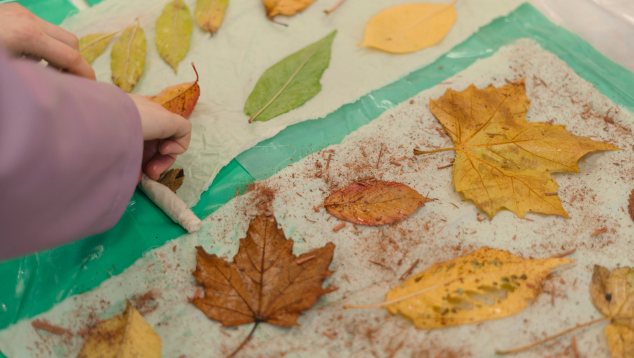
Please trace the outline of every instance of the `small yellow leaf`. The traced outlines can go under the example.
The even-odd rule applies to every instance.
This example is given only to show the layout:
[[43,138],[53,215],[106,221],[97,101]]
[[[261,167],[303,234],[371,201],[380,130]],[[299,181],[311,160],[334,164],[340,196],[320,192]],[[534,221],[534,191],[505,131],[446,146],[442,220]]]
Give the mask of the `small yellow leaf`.
[[208,31],[213,34],[219,29],[223,21],[227,6],[228,6],[230,0],[198,0],[194,12],[195,17],[198,24],[201,28]]
[[119,39],[114,45],[111,54],[111,63],[112,79],[114,83],[126,92],[130,92],[135,86],[144,70],[145,59],[147,43],[144,32],[137,21],[137,24],[125,30]]
[[80,53],[82,56],[88,63],[92,63],[103,51],[108,43],[114,35],[114,33],[91,34],[79,39],[79,45]]
[[303,10],[315,0],[262,0],[266,8],[268,18],[271,19],[277,15],[281,15],[290,16],[295,14]]
[[521,80],[498,88],[491,86],[478,90],[473,84],[460,93],[448,88],[445,94],[436,100],[430,100],[430,110],[440,122],[455,144],[454,148],[426,151],[413,150],[418,155],[452,149],[457,152],[453,166],[453,179],[456,190],[461,192],[491,217],[505,207],[521,218],[529,211],[568,217],[557,194],[558,185],[550,174],[560,172],[579,172],[577,161],[588,153],[600,150],[619,150],[615,146],[572,134],[566,130],[564,125],[552,125],[545,123],[528,122],[525,117],[531,102],[526,96],[525,81]]
[[151,326],[146,323],[138,311],[128,302],[125,312],[110,319],[102,323],[91,332],[77,358],[161,358],[162,345],[160,337],[156,334]]
[[[573,260],[561,258],[537,259],[523,259],[505,251],[484,247],[459,258],[435,264],[405,281],[387,294],[385,306],[393,314],[399,313],[412,320],[418,329],[428,329],[473,323],[510,316],[518,313],[528,306],[539,294],[541,285],[550,270],[558,266],[573,262]],[[388,304],[396,299],[396,303]]]
[[610,324],[605,327],[605,332],[608,342],[608,344],[612,357],[617,358],[634,358],[634,330],[633,330],[621,325]]
[[634,358],[634,269],[627,267],[617,268],[611,272],[606,268],[595,264],[592,280],[590,286],[590,294],[594,305],[605,315],[612,321],[605,329],[605,332],[612,357],[617,358]]
[[166,5],[161,15],[157,20],[156,27],[156,36],[155,41],[158,51],[161,56],[173,69],[176,74],[178,65],[185,57],[189,49],[191,36],[193,29],[192,19],[187,5],[181,0],[174,0]]
[[370,19],[366,26],[364,41],[358,46],[366,46],[392,53],[407,53],[417,51],[436,44],[444,38],[455,22],[456,16],[454,5],[455,1],[446,4],[414,3],[400,5],[385,9]]

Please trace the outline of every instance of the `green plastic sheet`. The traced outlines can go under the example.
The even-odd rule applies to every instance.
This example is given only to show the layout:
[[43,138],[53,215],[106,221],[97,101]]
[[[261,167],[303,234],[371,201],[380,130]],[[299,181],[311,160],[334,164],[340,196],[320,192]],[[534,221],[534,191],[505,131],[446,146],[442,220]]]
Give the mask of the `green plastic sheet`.
[[[206,217],[236,195],[236,190],[244,192],[245,186],[257,179],[265,179],[289,164],[329,145],[339,143],[348,134],[377,117],[383,112],[419,92],[432,87],[466,68],[478,59],[489,57],[501,47],[523,37],[534,39],[545,49],[555,54],[617,104],[634,110],[634,74],[607,59],[579,37],[552,23],[530,5],[525,4],[507,16],[495,20],[432,64],[412,73],[385,87],[375,91],[321,119],[303,122],[289,127],[272,138],[241,154],[221,171],[193,211],[201,218]],[[0,287],[0,330],[18,320],[39,314],[69,296],[90,290],[112,275],[118,275],[145,252],[185,233],[183,229],[172,222],[141,193],[137,191],[119,223],[110,231],[55,249],[0,264],[0,275],[3,283]]]
[[16,2],[20,4],[41,18],[47,21],[55,24],[59,24],[66,18],[78,12],[77,8],[72,3],[67,0],[17,0]]

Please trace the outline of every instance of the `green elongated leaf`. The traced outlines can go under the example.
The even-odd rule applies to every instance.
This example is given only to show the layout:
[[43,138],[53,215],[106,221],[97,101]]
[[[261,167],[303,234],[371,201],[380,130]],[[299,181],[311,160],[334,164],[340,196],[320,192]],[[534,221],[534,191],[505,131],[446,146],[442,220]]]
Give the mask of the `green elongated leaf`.
[[134,87],[138,81],[144,70],[145,59],[147,43],[145,35],[138,22],[137,24],[125,30],[117,42],[114,44],[111,55],[111,61],[112,79],[114,83],[126,92],[130,92]]
[[178,65],[184,58],[188,51],[190,43],[190,39],[193,29],[192,19],[188,8],[184,2],[180,0],[176,0],[167,4],[164,9],[156,24],[156,45],[159,53],[164,60],[177,72]]
[[81,56],[89,63],[92,63],[97,57],[101,55],[106,46],[113,37],[115,33],[103,33],[101,34],[94,34],[88,35],[79,39],[79,47]]
[[198,24],[201,28],[213,34],[219,29],[223,21],[226,10],[230,0],[198,0],[194,12],[195,17]]
[[332,42],[337,31],[335,30],[321,40],[285,58],[265,71],[256,84],[254,89],[248,98],[244,109],[245,113],[251,117],[249,121],[267,121],[279,115],[289,111],[299,106],[320,92],[321,88],[320,80],[330,61],[331,49]]

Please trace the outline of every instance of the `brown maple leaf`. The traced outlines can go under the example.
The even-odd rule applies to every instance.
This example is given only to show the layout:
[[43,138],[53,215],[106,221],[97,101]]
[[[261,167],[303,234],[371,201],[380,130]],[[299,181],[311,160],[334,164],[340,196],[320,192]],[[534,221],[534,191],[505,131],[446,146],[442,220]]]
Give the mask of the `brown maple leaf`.
[[285,238],[283,231],[277,227],[275,218],[262,215],[252,219],[245,238],[241,239],[238,252],[234,257],[234,262],[228,262],[215,255],[206,253],[202,247],[198,246],[196,270],[193,274],[199,284],[204,287],[204,297],[192,299],[192,303],[211,319],[221,322],[223,326],[229,326],[256,323],[247,338],[230,356],[234,355],[249,339],[260,321],[281,326],[298,326],[297,319],[301,312],[311,307],[319,297],[335,289],[322,287],[323,281],[335,272],[328,269],[333,257],[335,245],[329,242],[325,246],[299,256],[292,254],[293,240]]
[[184,179],[184,173],[183,169],[170,169],[161,175],[161,177],[156,181],[166,186],[175,193],[180,187],[183,183]]

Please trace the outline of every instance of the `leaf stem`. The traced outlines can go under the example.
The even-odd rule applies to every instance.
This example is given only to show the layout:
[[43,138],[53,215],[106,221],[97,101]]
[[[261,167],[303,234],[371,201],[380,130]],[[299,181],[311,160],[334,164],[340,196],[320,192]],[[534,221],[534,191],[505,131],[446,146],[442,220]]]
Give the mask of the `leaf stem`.
[[128,28],[124,28],[123,30],[120,30],[116,32],[113,32],[107,33],[100,37],[87,44],[78,50],[80,51],[80,52],[91,46],[100,41],[108,37],[116,34]]
[[199,80],[199,76],[195,67],[194,63],[192,62],[191,64],[196,74],[196,81],[190,86],[175,96],[164,102],[162,105],[164,105],[179,97],[188,91],[197,84]]
[[249,119],[249,123],[250,123],[273,102],[286,88],[299,72],[312,57],[323,47],[326,42],[325,42],[316,48],[316,49],[311,55],[307,57],[278,92],[273,96],[270,101],[263,106],[258,112]]
[[454,150],[458,149],[458,147],[454,147],[450,148],[447,148],[439,149],[428,151],[422,151],[414,149],[414,154],[417,155],[429,154],[432,153],[445,151]]
[[330,9],[324,11],[325,14],[328,15],[333,12],[339,7],[342,5],[345,0],[341,0]]
[[235,356],[246,344],[251,338],[255,330],[261,321],[256,321],[250,333],[249,334],[236,350],[235,350],[226,358],[231,358]]
[[555,335],[526,346],[519,348],[511,350],[503,351],[496,351],[496,354],[505,355],[518,353],[555,339],[577,329],[585,327],[601,321],[610,320],[610,317],[602,317],[604,318],[597,319],[574,327]]

